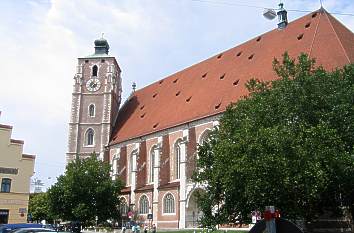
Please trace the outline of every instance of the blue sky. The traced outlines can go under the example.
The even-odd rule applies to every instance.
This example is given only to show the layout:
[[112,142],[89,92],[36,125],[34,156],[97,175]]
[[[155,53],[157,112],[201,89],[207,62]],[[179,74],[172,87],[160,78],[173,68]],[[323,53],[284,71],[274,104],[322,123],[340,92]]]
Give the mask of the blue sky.
[[[65,165],[65,154],[67,150],[67,135],[73,78],[78,57],[93,53],[93,42],[103,31],[111,46],[110,54],[115,56],[122,70],[123,90],[123,100],[130,94],[133,80],[140,88],[218,53],[241,43],[276,27],[276,21],[268,21],[262,17],[263,9],[241,6],[243,4],[276,8],[279,0],[193,0],[42,0],[1,0],[0,5],[1,13],[0,34],[0,63],[1,73],[0,98],[1,124],[14,125],[12,138],[25,140],[24,153],[37,155],[34,177],[42,179],[47,187],[54,182],[56,177],[63,173]],[[354,13],[354,4],[352,0],[323,0],[324,7],[330,12],[339,12]],[[320,7],[320,0],[284,0],[285,8],[314,11]],[[334,16],[354,32],[354,17],[334,15]],[[288,15],[290,21],[304,15],[305,13],[291,11]]]

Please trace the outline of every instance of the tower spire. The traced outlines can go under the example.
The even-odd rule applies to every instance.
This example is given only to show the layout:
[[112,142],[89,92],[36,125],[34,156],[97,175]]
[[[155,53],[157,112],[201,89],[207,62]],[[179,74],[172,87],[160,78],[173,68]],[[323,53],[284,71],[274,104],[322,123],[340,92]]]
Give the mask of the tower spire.
[[108,56],[109,50],[109,45],[107,40],[103,38],[104,33],[102,33],[102,37],[100,39],[96,39],[94,42],[95,48],[95,54],[107,54]]

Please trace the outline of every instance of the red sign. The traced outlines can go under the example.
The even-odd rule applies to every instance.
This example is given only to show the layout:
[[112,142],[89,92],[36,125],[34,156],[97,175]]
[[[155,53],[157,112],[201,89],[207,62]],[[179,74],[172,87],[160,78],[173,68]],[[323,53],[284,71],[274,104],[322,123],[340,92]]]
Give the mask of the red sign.
[[128,212],[128,217],[130,217],[130,218],[135,214],[131,211]]

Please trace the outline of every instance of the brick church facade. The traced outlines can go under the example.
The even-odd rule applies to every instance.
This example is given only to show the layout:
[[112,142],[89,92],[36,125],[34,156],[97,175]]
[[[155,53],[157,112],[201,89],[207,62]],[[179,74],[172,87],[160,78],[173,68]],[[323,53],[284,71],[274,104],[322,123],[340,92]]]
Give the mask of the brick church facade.
[[286,50],[292,58],[303,52],[316,59],[318,65],[322,65],[328,71],[354,62],[354,34],[325,10],[321,9],[287,24],[285,28],[275,29],[147,86],[133,92],[121,106],[121,71],[116,59],[108,54],[109,46],[105,39],[95,40],[95,54],[78,59],[78,66],[74,80],[71,119],[69,125],[69,142],[67,160],[71,160],[77,155],[84,157],[93,152],[99,153],[101,157],[112,165],[112,179],[123,179],[125,186],[120,197],[122,205],[121,210],[123,215],[128,220],[128,212],[134,213],[134,217],[142,222],[147,221],[148,214],[152,214],[154,223],[160,228],[185,228],[196,227],[201,214],[196,204],[196,190],[203,190],[200,185],[192,182],[191,178],[195,167],[197,147],[213,128],[218,125],[218,120],[229,104],[248,94],[244,84],[252,77],[269,81],[277,78],[272,68],[273,58],[280,58]]

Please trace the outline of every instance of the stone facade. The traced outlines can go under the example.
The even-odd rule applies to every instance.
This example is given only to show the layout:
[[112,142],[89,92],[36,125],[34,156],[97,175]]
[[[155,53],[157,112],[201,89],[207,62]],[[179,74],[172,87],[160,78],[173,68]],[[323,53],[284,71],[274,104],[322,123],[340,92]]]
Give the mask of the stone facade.
[[[78,59],[77,71],[74,77],[71,112],[71,116],[69,126],[69,133],[68,146],[67,161],[74,159],[76,155],[87,156],[94,152],[100,155],[102,160],[105,154],[105,148],[108,144],[115,118],[116,119],[121,99],[121,79],[120,75],[121,71],[115,58],[108,56],[108,49],[106,54],[97,50],[96,39],[95,44],[96,51],[94,55],[89,56]],[[88,143],[88,130],[93,130],[93,142]],[[91,80],[98,80],[96,86],[90,87]],[[94,110],[90,114],[90,106],[93,106]]]
[[[113,177],[118,177],[123,180],[126,186],[123,190],[122,196],[127,204],[127,210],[132,212],[136,221],[148,224],[147,214],[140,214],[140,205],[141,197],[145,195],[147,197],[149,205],[149,213],[153,214],[153,218],[152,223],[156,224],[158,228],[188,228],[198,226],[198,221],[200,214],[193,197],[195,190],[199,188],[197,185],[191,182],[191,177],[195,168],[195,158],[198,145],[214,126],[218,124],[218,120],[219,116],[214,116],[162,131],[123,143],[110,146],[109,153],[109,158],[114,172]],[[165,197],[169,194],[173,196],[173,208],[175,210],[170,213],[165,213]],[[179,159],[177,158],[176,151],[178,145],[180,149]],[[125,217],[125,221],[130,221],[126,213],[122,213]]]

